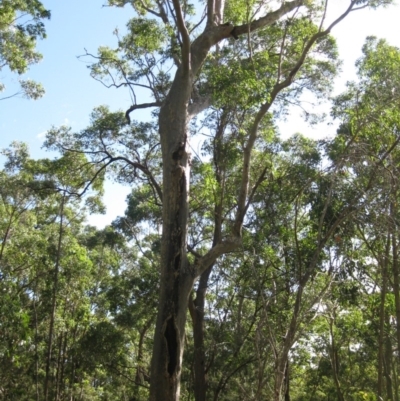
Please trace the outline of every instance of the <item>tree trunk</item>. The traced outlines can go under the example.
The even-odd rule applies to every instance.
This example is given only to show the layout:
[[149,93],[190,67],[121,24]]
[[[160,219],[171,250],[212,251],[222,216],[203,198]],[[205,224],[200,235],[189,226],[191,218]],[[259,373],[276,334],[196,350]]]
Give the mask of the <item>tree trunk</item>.
[[61,200],[60,211],[60,216],[59,235],[57,248],[57,252],[54,270],[52,301],[50,320],[49,335],[47,352],[46,361],[46,366],[44,386],[44,397],[45,401],[48,401],[49,397],[49,392],[50,376],[51,374],[50,369],[52,357],[53,345],[53,335],[57,302],[58,282],[59,267],[61,255],[61,251],[63,228],[64,207],[65,199],[65,193],[64,193]]
[[384,372],[386,380],[386,392],[387,400],[393,400],[393,394],[392,371],[392,345],[390,335],[390,324],[389,315],[385,313],[385,323],[386,327],[385,340],[385,353],[384,368]]
[[378,337],[379,341],[378,354],[378,383],[377,388],[378,398],[382,400],[383,392],[384,363],[384,354],[385,332],[385,304],[387,288],[387,267],[389,258],[390,248],[390,230],[387,235],[387,239],[385,249],[385,254],[383,259],[380,264],[381,268],[381,274],[382,278],[381,287],[380,308],[379,313],[379,333]]
[[[333,374],[334,381],[336,389],[338,401],[345,401],[343,393],[341,387],[339,377],[339,372],[340,366],[338,352],[335,339],[333,327],[334,323],[334,316],[329,318],[329,328],[331,341],[330,348],[330,357]],[[334,311],[331,313],[335,313]]]
[[235,222],[232,231],[232,238],[215,246],[192,268],[188,264],[186,239],[187,235],[188,201],[190,172],[189,137],[187,126],[191,117],[202,111],[200,103],[193,102],[189,107],[192,91],[192,85],[202,66],[212,46],[227,38],[240,36],[272,24],[289,12],[302,5],[303,0],[295,0],[283,3],[280,8],[253,22],[235,27],[229,23],[217,26],[212,20],[215,11],[208,10],[208,19],[205,30],[191,44],[189,34],[178,0],[173,0],[172,4],[175,12],[177,27],[182,40],[181,61],[169,92],[160,109],[159,120],[159,128],[163,165],[163,227],[161,245],[161,273],[160,294],[153,346],[151,369],[150,401],[179,401],[181,366],[184,345],[185,327],[189,296],[195,279],[211,266],[220,255],[235,249],[240,245],[242,225],[246,214],[250,176],[251,154],[257,135],[258,127],[278,93],[290,85],[305,60],[310,49],[317,40],[327,35],[332,28],[351,11],[353,5],[325,31],[317,32],[307,43],[297,62],[286,79],[276,84],[271,93],[270,100],[261,107],[254,120],[244,152],[242,179],[239,192]]
[[[395,300],[396,320],[396,328],[397,344],[397,348],[400,349],[400,290],[399,273],[398,259],[397,234],[396,213],[395,206],[392,201],[391,208],[391,214],[392,236],[392,249],[393,257],[392,261],[393,281],[393,288]],[[394,188],[394,195],[396,200],[397,191]],[[398,352],[398,360],[400,363],[400,352]]]
[[[193,326],[194,356],[194,393],[196,401],[205,401],[207,392],[206,361],[204,342],[205,331],[204,328],[204,314],[205,302],[209,278],[213,268],[213,264],[201,274],[196,293],[196,298],[189,303],[189,307]],[[223,169],[224,162],[222,153],[223,147],[222,141],[227,122],[227,113],[223,112],[219,120],[214,141],[213,159],[215,170],[215,177],[221,192],[216,194],[216,203],[214,209],[214,222],[213,247],[217,245],[221,240],[223,207],[222,205],[224,196]]]
[[34,321],[35,333],[34,338],[35,360],[35,383],[36,397],[36,401],[40,401],[39,379],[39,361],[38,344],[39,340],[38,331],[38,319],[36,301],[37,303],[37,284],[36,282],[33,298]]
[[285,401],[291,401],[290,394],[290,376],[289,365],[289,361],[288,359],[285,371],[285,377],[284,381],[285,387]]
[[145,369],[143,365],[143,348],[144,344],[145,336],[148,330],[153,322],[153,316],[151,316],[146,322],[140,332],[137,355],[137,359],[136,378],[135,380],[137,385],[141,385],[145,382],[144,381],[148,379],[148,373]]
[[209,276],[212,270],[212,266],[201,275],[196,293],[196,299],[190,301],[189,307],[192,320],[193,330],[194,352],[194,391],[195,401],[206,401],[207,385],[205,362],[206,361],[204,345],[204,315],[205,299],[208,283]]
[[0,251],[0,260],[2,259],[4,251],[4,249],[8,239],[9,239],[9,235],[11,230],[11,226],[13,222],[13,219],[15,211],[14,209],[11,213],[7,226],[7,227],[4,233],[4,237],[3,235]]
[[61,364],[61,371],[59,380],[61,388],[60,392],[61,396],[60,398],[62,399],[64,398],[65,388],[65,370],[67,358],[66,360],[67,351],[68,347],[67,348],[68,342],[68,329],[67,329],[64,335],[63,347],[62,356],[63,356]]
[[399,401],[399,389],[398,372],[398,366],[395,365],[397,364],[393,364],[393,377],[394,393],[395,401]]
[[56,371],[55,378],[55,388],[54,401],[59,401],[60,397],[60,392],[61,386],[60,382],[61,372],[62,360],[63,348],[63,344],[64,334],[65,333],[61,332],[58,343],[58,350],[57,363],[55,371]]
[[281,359],[280,357],[275,367],[275,371],[274,390],[274,401],[281,401],[282,397],[281,396],[284,382],[285,372],[285,365],[283,368],[281,364]]
[[178,68],[174,82],[168,96],[160,110],[159,123],[163,163],[163,227],[161,251],[161,274],[160,295],[153,347],[151,370],[150,401],[178,401],[180,392],[180,380],[185,331],[186,317],[189,295],[195,279],[194,274],[189,269],[186,247],[189,179],[190,172],[187,125],[189,120],[187,110],[191,93],[191,85],[189,75],[183,68]]

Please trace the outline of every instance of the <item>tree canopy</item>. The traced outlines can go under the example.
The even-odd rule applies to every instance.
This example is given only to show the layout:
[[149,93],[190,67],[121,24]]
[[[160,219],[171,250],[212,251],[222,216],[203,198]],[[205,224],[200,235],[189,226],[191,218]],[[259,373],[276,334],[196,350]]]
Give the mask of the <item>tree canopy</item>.
[[[41,60],[42,56],[35,48],[37,39],[42,39],[46,37],[45,27],[43,20],[50,18],[50,11],[47,10],[39,0],[2,0],[0,4],[0,72],[6,67],[11,71],[20,75],[26,72],[30,65],[37,63]],[[41,85],[31,80],[21,80],[20,83],[21,90],[17,93],[9,95],[0,99],[1,100],[20,94],[32,99],[36,99],[44,95],[44,90]],[[5,86],[0,82],[0,92],[5,90]]]

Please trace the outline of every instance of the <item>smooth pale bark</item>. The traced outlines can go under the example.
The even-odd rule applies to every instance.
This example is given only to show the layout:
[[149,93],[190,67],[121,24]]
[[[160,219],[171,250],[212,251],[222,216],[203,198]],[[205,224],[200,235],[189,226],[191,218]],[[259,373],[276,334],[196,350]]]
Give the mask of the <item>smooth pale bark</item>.
[[161,289],[154,341],[151,371],[151,381],[150,400],[179,400],[180,388],[180,380],[185,331],[186,315],[189,295],[193,285],[195,276],[189,269],[186,248],[189,179],[190,171],[187,130],[188,118],[187,110],[191,93],[190,73],[179,68],[169,94],[163,106],[160,111],[159,122],[163,162],[163,226],[161,256]]

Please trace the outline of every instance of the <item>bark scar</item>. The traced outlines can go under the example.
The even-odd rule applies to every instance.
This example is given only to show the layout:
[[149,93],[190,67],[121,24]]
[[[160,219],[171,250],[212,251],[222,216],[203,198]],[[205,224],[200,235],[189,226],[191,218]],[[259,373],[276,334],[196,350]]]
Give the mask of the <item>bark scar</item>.
[[172,156],[173,160],[175,160],[177,163],[181,159],[185,152],[186,142],[186,140],[179,143],[177,149],[173,152]]
[[178,354],[177,356],[178,348],[178,344],[177,331],[175,323],[173,317],[169,317],[166,323],[166,327],[164,332],[164,336],[166,340],[167,349],[168,355],[168,362],[167,369],[170,376],[172,376],[176,370],[178,359]]

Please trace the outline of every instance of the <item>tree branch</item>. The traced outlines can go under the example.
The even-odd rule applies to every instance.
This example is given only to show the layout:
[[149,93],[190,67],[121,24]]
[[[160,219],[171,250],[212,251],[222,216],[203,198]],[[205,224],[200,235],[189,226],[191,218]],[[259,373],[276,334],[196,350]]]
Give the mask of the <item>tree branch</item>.
[[347,16],[353,9],[355,2],[353,0],[345,12],[334,21],[326,30],[318,32],[311,37],[305,46],[297,62],[284,80],[275,84],[270,95],[270,99],[261,106],[250,129],[249,138],[243,153],[243,160],[242,181],[238,198],[238,203],[236,216],[233,231],[235,236],[240,236],[244,218],[247,210],[246,200],[248,195],[250,176],[251,155],[253,147],[258,135],[258,128],[261,121],[269,110],[275,99],[280,92],[291,85],[296,75],[299,71],[312,47],[317,41],[330,33],[331,29]]
[[241,245],[241,238],[237,237],[232,237],[228,239],[223,241],[222,241],[213,247],[204,255],[200,258],[195,261],[194,266],[194,271],[195,277],[199,277],[205,270],[215,263],[218,257],[229,252],[233,251]]
[[214,8],[215,0],[207,0],[207,26],[209,26],[213,25],[214,21]]
[[146,167],[139,163],[133,162],[127,158],[123,156],[116,156],[118,157],[113,157],[111,158],[111,162],[118,161],[125,161],[125,162],[133,167],[138,169],[144,173],[149,179],[151,183],[154,187],[162,203],[163,197],[162,191],[160,186],[155,179],[150,170]]
[[181,35],[182,39],[182,56],[183,72],[188,74],[191,67],[190,64],[190,40],[189,33],[185,24],[183,16],[181,7],[178,0],[172,0],[177,20],[177,26],[178,30]]
[[198,72],[208,54],[209,49],[222,40],[232,37],[237,39],[239,35],[245,34],[270,25],[274,23],[284,15],[296,8],[302,5],[304,0],[294,0],[290,2],[286,2],[277,10],[270,13],[263,17],[248,24],[241,25],[236,27],[229,23],[216,26],[211,24],[207,26],[205,30],[193,43],[191,47],[191,52],[192,74],[195,76]]
[[279,19],[284,15],[296,8],[302,6],[305,0],[294,0],[290,2],[284,2],[282,6],[277,10],[267,14],[265,16],[246,24],[235,26],[231,33],[232,36],[236,39],[238,39],[238,36],[249,33],[264,27],[270,25]]
[[211,105],[211,100],[212,102],[211,96],[206,96],[204,97],[196,97],[193,103],[188,106],[188,112],[189,118],[191,118],[197,115],[206,109]]
[[130,117],[130,113],[137,109],[141,109],[153,107],[160,107],[162,104],[162,102],[158,101],[159,102],[145,103],[141,104],[137,104],[133,105],[126,111],[125,116],[129,125],[131,122]]

